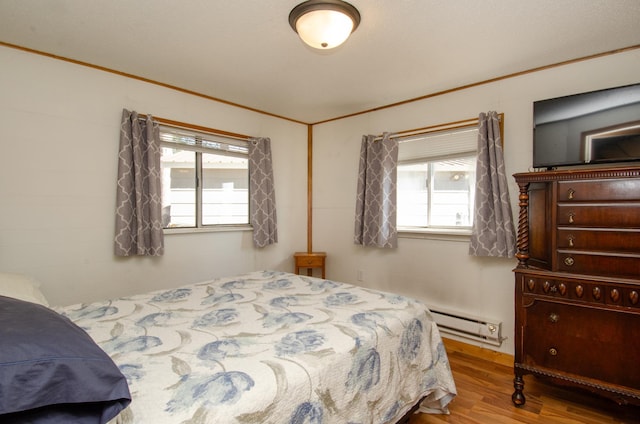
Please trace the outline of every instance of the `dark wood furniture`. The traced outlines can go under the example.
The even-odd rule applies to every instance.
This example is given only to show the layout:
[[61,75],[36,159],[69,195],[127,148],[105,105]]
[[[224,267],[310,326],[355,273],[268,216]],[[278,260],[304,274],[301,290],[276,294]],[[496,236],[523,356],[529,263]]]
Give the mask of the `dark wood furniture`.
[[525,403],[523,374],[533,374],[566,386],[578,387],[607,397],[619,403],[640,405],[640,167],[615,167],[522,173],[513,175],[519,187],[518,264],[515,273],[515,348],[513,403],[519,406]]
[[300,268],[307,268],[307,275],[311,276],[313,268],[320,268],[322,277],[324,280],[326,274],[325,272],[326,252],[294,252],[295,269],[295,273],[300,275]]

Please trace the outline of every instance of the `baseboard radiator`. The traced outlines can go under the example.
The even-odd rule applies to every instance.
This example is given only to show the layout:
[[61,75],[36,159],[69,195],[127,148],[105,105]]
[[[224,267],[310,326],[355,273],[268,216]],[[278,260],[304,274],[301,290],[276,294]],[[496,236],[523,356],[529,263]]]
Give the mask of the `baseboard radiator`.
[[501,346],[503,340],[502,333],[502,322],[493,322],[489,320],[475,317],[468,317],[462,316],[457,313],[446,312],[429,308],[440,332],[454,335],[497,346]]

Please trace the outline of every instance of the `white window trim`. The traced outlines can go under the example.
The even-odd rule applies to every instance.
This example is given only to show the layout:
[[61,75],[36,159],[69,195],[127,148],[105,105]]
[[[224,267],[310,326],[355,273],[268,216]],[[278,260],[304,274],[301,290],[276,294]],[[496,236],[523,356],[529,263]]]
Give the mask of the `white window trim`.
[[218,224],[216,225],[210,225],[203,227],[182,227],[164,228],[163,231],[165,235],[185,234],[190,233],[204,233],[227,232],[236,232],[253,231],[253,227],[249,224]]
[[[207,128],[155,118],[160,121],[161,133],[164,127],[165,132],[177,131],[175,132],[185,131],[191,134],[201,134],[214,141],[217,139],[225,143],[232,145],[242,145],[249,142],[250,137]],[[196,223],[194,227],[177,227],[163,228],[163,234],[169,235],[203,233],[236,232],[253,231],[253,227],[250,223],[242,224],[212,224],[206,225],[202,224],[202,219],[201,212],[196,211]],[[161,141],[161,146],[168,147],[176,146],[184,150],[205,153],[215,151],[215,149],[209,149],[200,145],[193,145]],[[201,208],[201,204],[200,195],[196,194],[196,209]],[[201,168],[202,164],[196,162],[196,168]],[[237,156],[232,153],[231,156]],[[250,210],[248,210],[249,215],[250,217]],[[196,191],[200,188],[196,187]]]
[[[397,226],[398,238],[417,239],[429,239],[453,241],[468,242],[472,233],[472,225],[468,226],[452,227],[433,226],[429,227]],[[409,142],[413,139],[430,134],[455,130],[462,130],[473,128],[477,128],[479,120],[477,118],[429,127],[422,129],[406,131],[395,135],[399,140],[400,143],[405,142]],[[403,161],[403,163],[430,161],[446,158],[435,156]]]
[[444,228],[402,227],[398,227],[398,238],[415,239],[427,239],[451,241],[468,242],[471,236],[472,231],[471,227],[457,228],[450,227]]

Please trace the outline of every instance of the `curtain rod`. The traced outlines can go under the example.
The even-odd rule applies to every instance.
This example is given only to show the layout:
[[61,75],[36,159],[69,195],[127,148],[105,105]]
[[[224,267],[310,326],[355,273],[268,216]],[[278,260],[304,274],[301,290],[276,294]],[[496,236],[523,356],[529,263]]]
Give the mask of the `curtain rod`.
[[[255,137],[250,136],[242,134],[230,132],[222,130],[214,129],[202,126],[182,122],[159,117],[152,115],[153,118],[156,122],[170,126],[184,128],[182,129],[194,130],[202,132],[210,133],[240,140],[247,141]],[[146,119],[147,115],[145,114],[138,114],[140,119]]]
[[[478,118],[471,118],[468,119],[442,124],[435,125],[413,129],[396,132],[391,134],[390,138],[400,138],[409,136],[425,134],[438,131],[456,128],[470,127],[478,124]],[[498,115],[501,125],[503,121],[504,113],[499,113]],[[383,135],[378,135],[373,139],[377,141],[382,139]]]

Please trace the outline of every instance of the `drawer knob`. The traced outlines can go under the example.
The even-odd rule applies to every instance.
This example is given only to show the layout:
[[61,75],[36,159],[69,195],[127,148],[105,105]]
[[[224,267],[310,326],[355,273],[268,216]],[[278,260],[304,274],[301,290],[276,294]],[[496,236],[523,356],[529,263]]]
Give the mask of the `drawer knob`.
[[311,264],[314,262],[310,259],[308,259],[307,262],[307,264]]
[[571,234],[567,237],[569,247],[574,247],[575,236]]
[[582,298],[582,297],[584,293],[584,289],[582,285],[578,285],[575,287],[575,291],[576,295],[578,298]]
[[551,287],[552,287],[550,282],[549,281],[545,281],[543,284],[543,288],[542,286],[544,292],[547,293],[550,291]]
[[620,298],[620,294],[619,290],[614,288],[610,292],[610,297],[613,302],[618,302]]
[[575,261],[574,260],[572,257],[566,257],[564,260],[564,264],[567,266],[573,266]]
[[601,290],[599,287],[594,287],[592,291],[594,299],[596,300],[600,300],[602,295]]
[[567,287],[566,284],[562,283],[560,283],[558,287],[559,292],[562,296],[566,296],[565,295],[567,291]]
[[553,348],[550,348],[549,350],[549,354],[552,356],[557,356],[558,352],[557,349]]
[[568,221],[571,225],[572,224],[574,223],[575,213],[572,212],[568,214]]
[[575,191],[574,189],[570,188],[569,190],[568,188],[567,195],[568,199],[572,200],[574,199]]
[[635,305],[638,304],[638,303],[640,296],[638,292],[634,290],[629,293],[629,299],[631,303],[631,304]]
[[555,313],[551,313],[548,318],[551,323],[557,323],[559,320],[559,315]]

